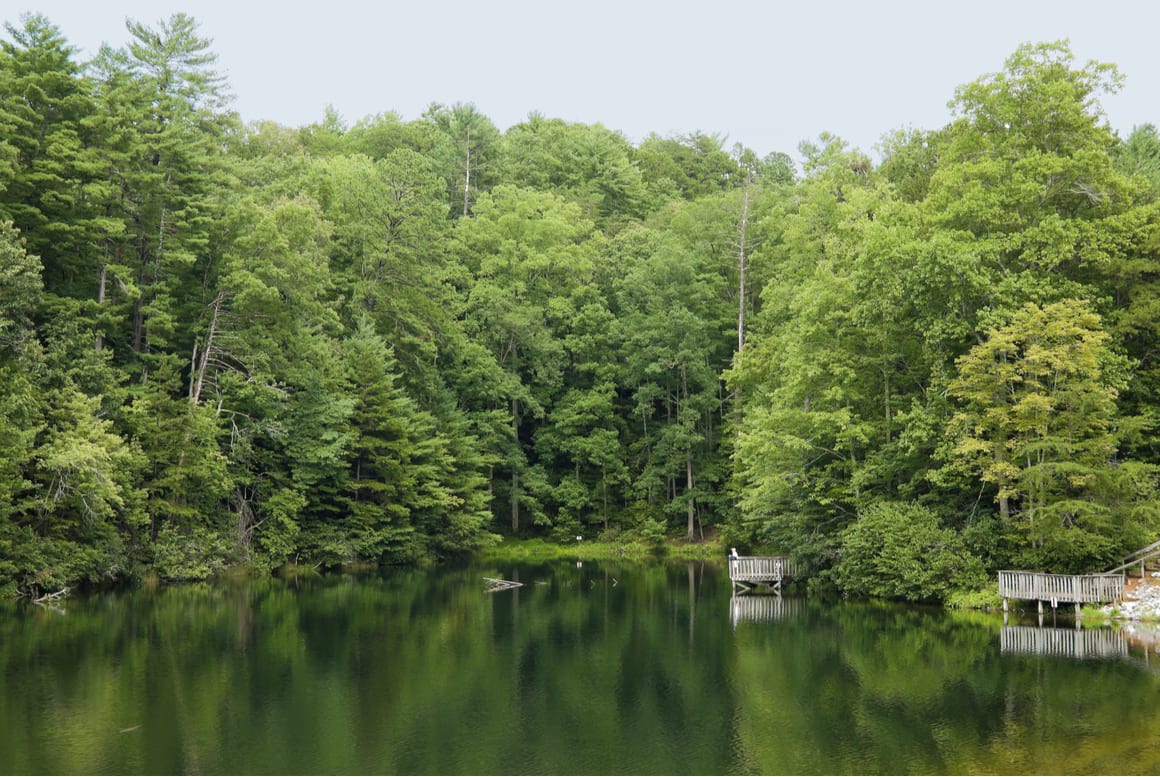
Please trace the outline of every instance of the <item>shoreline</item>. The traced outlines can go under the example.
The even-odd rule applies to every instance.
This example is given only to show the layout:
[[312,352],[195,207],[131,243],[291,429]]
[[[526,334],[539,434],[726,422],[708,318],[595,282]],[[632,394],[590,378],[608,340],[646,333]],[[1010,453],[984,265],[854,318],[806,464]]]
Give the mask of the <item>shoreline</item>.
[[559,543],[544,539],[519,539],[505,538],[499,544],[482,549],[473,554],[474,558],[487,561],[550,561],[554,560],[605,561],[643,561],[656,560],[725,561],[725,547],[714,539],[702,541],[669,540],[658,546],[637,540],[607,541],[581,539],[574,544]]
[[1124,623],[1149,623],[1160,639],[1160,572],[1152,572],[1135,584],[1126,589],[1121,601],[1100,606],[1097,610],[1106,616],[1111,622]]

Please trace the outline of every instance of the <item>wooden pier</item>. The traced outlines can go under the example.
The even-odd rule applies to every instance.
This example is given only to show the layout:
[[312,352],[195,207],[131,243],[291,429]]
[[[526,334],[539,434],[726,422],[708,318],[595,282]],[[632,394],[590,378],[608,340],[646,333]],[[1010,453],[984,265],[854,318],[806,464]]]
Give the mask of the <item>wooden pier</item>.
[[999,592],[1003,600],[1004,611],[1008,610],[1008,599],[1034,600],[1038,602],[1039,610],[1042,614],[1044,602],[1049,602],[1054,609],[1061,603],[1073,603],[1078,617],[1082,603],[1107,603],[1117,600],[1123,593],[1126,583],[1125,575],[1121,573],[1109,574],[1068,575],[1021,571],[999,571]]
[[756,557],[735,556],[729,558],[729,573],[735,594],[751,590],[756,586],[763,586],[779,592],[784,579],[796,576],[797,568],[793,561],[786,556]]

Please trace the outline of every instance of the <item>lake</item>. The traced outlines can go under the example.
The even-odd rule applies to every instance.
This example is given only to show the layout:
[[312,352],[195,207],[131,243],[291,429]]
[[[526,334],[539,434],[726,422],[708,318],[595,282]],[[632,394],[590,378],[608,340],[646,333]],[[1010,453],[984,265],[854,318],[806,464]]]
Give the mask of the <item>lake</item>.
[[[1002,617],[860,603],[827,604],[800,597],[733,597],[722,564],[642,564],[479,565],[358,575],[238,580],[75,597],[50,608],[20,603],[0,604],[0,771],[7,773],[412,773],[416,774],[1051,773],[1160,773],[1160,657],[1112,630],[1078,630],[1068,621],[1040,628],[1032,620],[1004,627]],[[520,581],[524,586],[487,594],[484,576]]]

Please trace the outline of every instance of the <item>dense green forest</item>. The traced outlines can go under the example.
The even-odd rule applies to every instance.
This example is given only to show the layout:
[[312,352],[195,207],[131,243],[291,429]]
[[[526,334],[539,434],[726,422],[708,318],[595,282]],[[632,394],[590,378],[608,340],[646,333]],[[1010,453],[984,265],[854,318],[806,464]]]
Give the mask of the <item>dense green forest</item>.
[[996,567],[1098,570],[1160,531],[1154,422],[1160,398],[1160,135],[1148,124],[1121,138],[1109,128],[1097,99],[1121,84],[1113,65],[1076,63],[1066,43],[1021,46],[998,71],[957,89],[948,126],[886,134],[875,160],[829,134],[800,146],[801,170],[784,152],[764,156],[706,133],[629,142],[619,131],[532,115],[504,132],[471,104],[433,105],[417,120],[386,113],[348,124],[332,113],[309,127],[241,123],[207,40],[184,14],[157,25],[127,24],[127,44],[83,62],[50,20],[35,15],[7,25],[0,71],[0,587],[17,595],[140,577],[199,579],[230,565],[414,563],[471,552],[506,537],[718,537],[748,550],[788,552],[812,570],[814,581],[853,593],[921,600],[979,587]]

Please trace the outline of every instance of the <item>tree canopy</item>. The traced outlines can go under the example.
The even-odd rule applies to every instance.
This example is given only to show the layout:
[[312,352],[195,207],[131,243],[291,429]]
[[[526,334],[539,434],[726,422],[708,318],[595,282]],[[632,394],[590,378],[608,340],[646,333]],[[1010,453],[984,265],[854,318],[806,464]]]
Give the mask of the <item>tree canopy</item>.
[[[801,171],[788,153],[759,154],[712,134],[652,135],[635,145],[618,131],[534,114],[503,132],[472,103],[435,104],[412,121],[388,110],[348,125],[332,111],[307,128],[240,122],[208,39],[181,13],[154,26],[128,21],[125,44],[84,61],[45,16],[26,16],[0,45],[0,452],[0,585],[10,592],[129,579],[151,571],[167,579],[202,578],[228,565],[414,563],[470,552],[503,536],[716,538],[751,550],[790,553],[822,583],[860,594],[936,600],[1006,564],[1091,572],[1160,532],[1153,425],[1160,396],[1160,139],[1150,123],[1121,139],[1108,126],[1098,101],[1121,84],[1115,66],[1076,62],[1066,43],[1023,45],[995,72],[957,89],[947,126],[887,133],[877,161],[829,133],[800,146]],[[932,566],[920,576],[906,554],[919,546]]]

